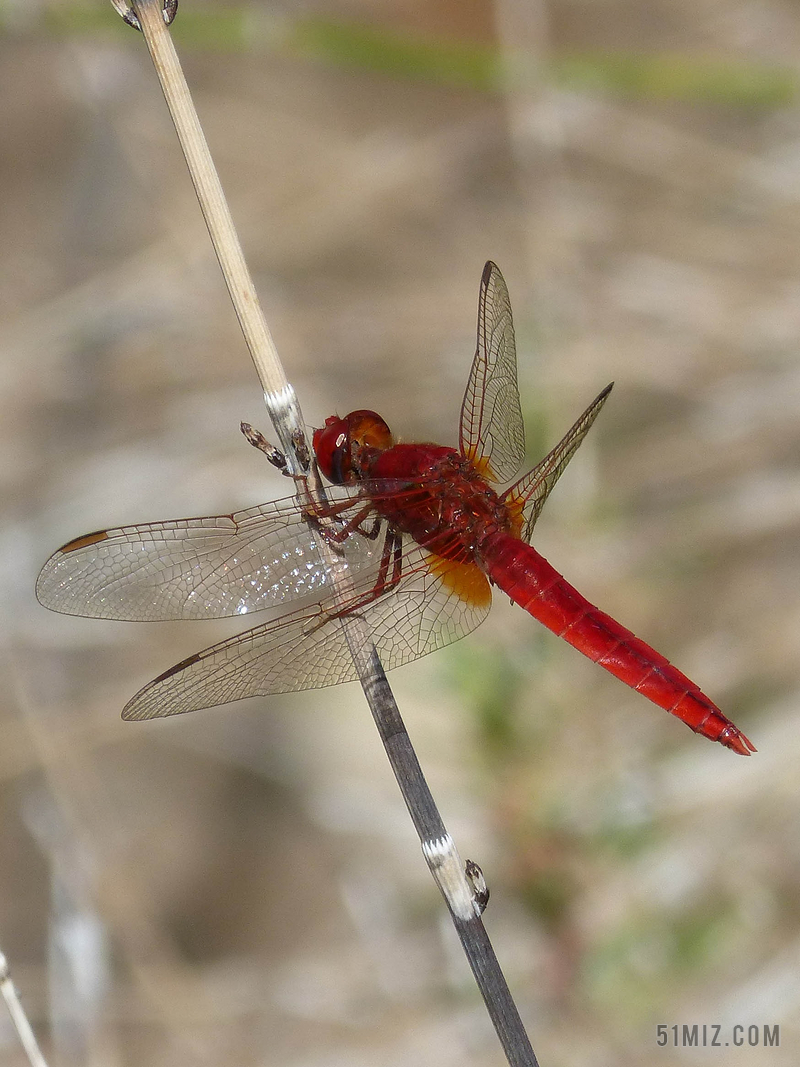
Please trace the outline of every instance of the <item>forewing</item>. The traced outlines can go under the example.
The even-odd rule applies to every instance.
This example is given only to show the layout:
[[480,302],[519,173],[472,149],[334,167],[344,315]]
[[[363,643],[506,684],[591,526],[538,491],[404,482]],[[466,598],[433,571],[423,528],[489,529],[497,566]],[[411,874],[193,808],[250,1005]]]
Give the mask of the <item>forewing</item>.
[[583,413],[562,439],[543,460],[506,491],[503,498],[511,507],[520,511],[523,518],[523,539],[529,542],[536,522],[550,493],[599,413],[613,386],[612,382],[602,391]]
[[[116,620],[145,621],[216,618],[248,613],[289,600],[327,591],[331,582],[315,543],[320,534],[309,526],[294,496],[228,515],[174,520],[112,529],[84,536],[65,545],[48,560],[37,579],[36,594],[43,606],[68,614]],[[347,558],[352,567],[369,565],[377,549],[375,542],[355,534],[347,540]],[[351,492],[345,489],[329,490],[329,500],[343,502]],[[356,508],[340,513],[341,524]]]
[[462,454],[471,460],[486,477],[495,482],[506,482],[515,476],[524,458],[524,429],[518,389],[515,341],[511,307],[507,288],[500,270],[490,260],[485,266],[480,287],[478,314],[477,347],[462,405],[460,423],[460,447]]
[[[143,688],[124,709],[123,718],[138,720],[172,715],[255,696],[322,687],[356,679],[356,672],[333,597],[328,598],[311,611],[297,611],[210,647],[180,663]],[[412,661],[464,636],[485,619],[492,598],[487,578],[475,567],[455,567],[413,545],[403,558],[403,570],[399,583],[389,592],[355,608],[365,621],[372,640],[387,670]],[[356,577],[356,595],[368,592],[377,578],[367,570]]]

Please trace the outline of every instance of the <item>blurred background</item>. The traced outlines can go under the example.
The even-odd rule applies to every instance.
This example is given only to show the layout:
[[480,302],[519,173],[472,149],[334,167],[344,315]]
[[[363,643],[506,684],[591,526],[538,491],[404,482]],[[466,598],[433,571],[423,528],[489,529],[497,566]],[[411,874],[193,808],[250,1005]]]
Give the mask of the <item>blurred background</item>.
[[[459,0],[314,0],[304,3],[181,0],[175,37],[278,347],[311,425],[355,407],[377,408],[403,437],[456,444],[458,411],[473,352],[478,285],[485,259],[498,261],[512,294],[531,462],[540,458],[609,380],[617,387],[539,521],[537,547],[589,598],[662,651],[706,690],[760,749],[748,760],[701,740],[498,597],[489,621],[466,640],[391,676],[418,754],[462,855],[480,862],[493,892],[485,920],[543,1067],[795,1063],[800,1017],[800,707],[798,703],[800,475],[800,8],[791,0]],[[125,700],[167,666],[239,628],[237,623],[119,624],[55,616],[34,601],[37,569],[60,543],[99,527],[244,508],[287,493],[287,484],[239,434],[240,419],[271,430],[143,42],[102,0],[4,0],[0,5],[2,198],[0,454],[4,678],[0,714],[0,943],[52,1064],[228,1064],[297,1067],[497,1066],[505,1062],[411,828],[358,686],[237,704],[155,723],[121,723]],[[696,1024],[745,1027],[742,1048],[676,1048],[673,1027]],[[15,1066],[23,1060],[5,1016],[0,1017],[0,1059]],[[764,1047],[764,1027],[780,1026],[781,1047]]]

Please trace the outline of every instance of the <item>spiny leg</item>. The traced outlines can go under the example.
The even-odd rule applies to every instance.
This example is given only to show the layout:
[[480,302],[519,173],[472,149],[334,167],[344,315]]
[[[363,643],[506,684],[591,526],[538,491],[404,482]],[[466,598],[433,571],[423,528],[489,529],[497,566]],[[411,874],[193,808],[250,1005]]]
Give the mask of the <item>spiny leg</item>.
[[[305,479],[306,474],[295,474],[289,470],[288,463],[285,453],[267,441],[263,434],[245,422],[241,422],[240,427],[241,431],[249,443],[266,455],[269,462],[283,474],[296,480]],[[307,472],[310,466],[310,456],[305,437],[301,430],[295,430],[292,436],[293,449],[303,471]]]
[[[402,572],[402,535],[397,531],[389,527],[386,533],[378,576],[372,589],[357,596],[351,601],[334,610],[321,610],[321,616],[309,629],[309,633],[316,631],[334,620],[354,613],[374,602],[380,597],[389,593],[398,585]],[[387,581],[390,565],[392,570],[391,578]]]
[[[396,530],[389,526],[386,532],[378,575],[372,589],[362,594],[333,614],[332,617],[341,617],[355,612],[394,590],[399,583],[402,575],[402,535]],[[391,577],[388,576],[391,566]]]
[[378,536],[382,523],[379,516],[375,516],[371,529],[366,529],[363,525],[364,520],[368,518],[374,507],[371,502],[360,509],[358,513],[338,530],[330,533],[330,539],[336,543],[343,543],[352,533],[357,533],[370,540],[375,540]]

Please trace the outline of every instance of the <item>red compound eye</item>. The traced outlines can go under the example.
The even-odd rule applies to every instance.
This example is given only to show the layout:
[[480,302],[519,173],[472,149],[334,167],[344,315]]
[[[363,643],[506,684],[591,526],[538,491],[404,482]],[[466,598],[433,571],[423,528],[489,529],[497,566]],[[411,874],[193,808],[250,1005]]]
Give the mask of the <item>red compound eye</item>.
[[350,479],[352,468],[350,449],[350,435],[347,419],[332,416],[327,419],[324,427],[314,430],[313,437],[313,449],[322,472],[333,484],[342,484]]

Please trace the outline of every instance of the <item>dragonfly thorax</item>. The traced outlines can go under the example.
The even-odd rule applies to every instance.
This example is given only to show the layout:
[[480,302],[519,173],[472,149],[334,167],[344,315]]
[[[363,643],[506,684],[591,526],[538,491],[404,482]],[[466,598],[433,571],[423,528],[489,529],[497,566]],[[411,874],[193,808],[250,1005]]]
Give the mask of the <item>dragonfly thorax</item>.
[[462,562],[474,562],[478,546],[488,535],[497,531],[510,532],[514,521],[505,504],[468,459],[454,449],[429,443],[401,443],[373,456],[366,471],[368,491],[378,512],[398,529],[410,535],[419,544],[445,558]]

